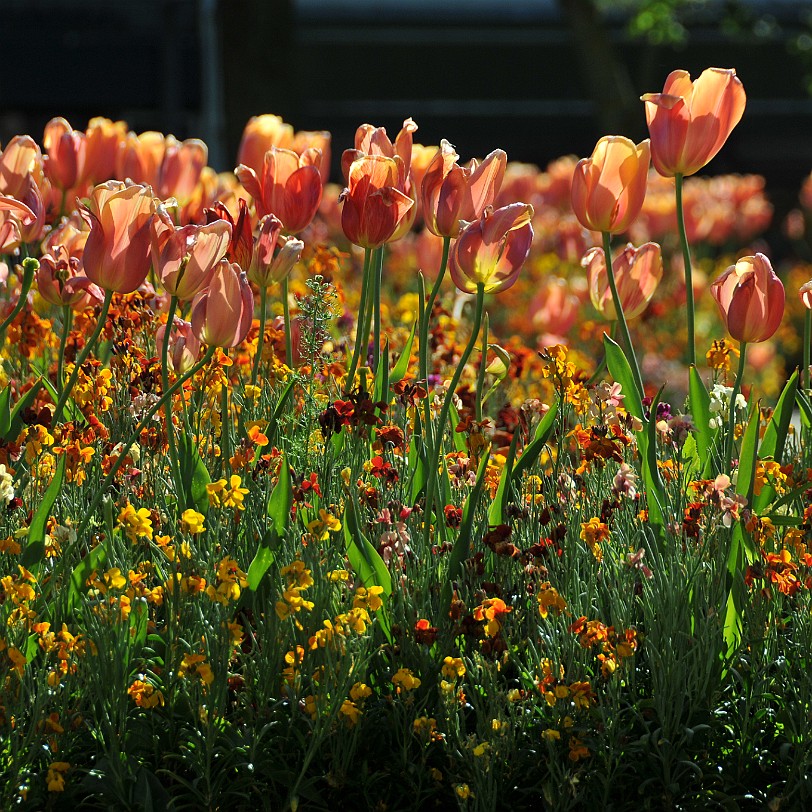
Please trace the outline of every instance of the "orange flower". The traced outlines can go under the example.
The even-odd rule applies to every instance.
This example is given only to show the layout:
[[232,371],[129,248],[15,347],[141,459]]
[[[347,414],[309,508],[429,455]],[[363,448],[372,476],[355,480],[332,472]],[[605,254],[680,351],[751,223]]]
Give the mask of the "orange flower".
[[148,186],[110,181],[93,188],[88,205],[82,205],[80,211],[90,226],[90,233],[86,242],[83,257],[85,272],[90,280],[103,288],[121,293],[131,293],[141,285],[148,274],[151,262],[150,247],[150,226],[156,210],[152,189]]
[[365,248],[377,248],[391,239],[403,220],[414,205],[414,201],[399,188],[403,171],[403,162],[399,156],[392,158],[380,155],[366,155],[353,162],[348,170],[348,187],[340,194],[343,201],[342,227],[347,238],[355,244]]
[[717,303],[721,317],[731,337],[741,342],[760,342],[769,339],[777,330],[783,317],[785,296],[783,284],[773,271],[770,261],[765,255],[759,253],[754,256],[742,257],[736,264],[729,267],[711,286],[711,293]]
[[534,207],[525,203],[515,203],[494,211],[489,205],[477,221],[467,224],[454,244],[449,257],[449,268],[453,281],[460,290],[469,293],[476,292],[478,284],[484,284],[486,293],[503,291],[514,284],[529,252],[533,237],[531,222]]
[[250,329],[253,316],[253,296],[246,275],[238,266],[223,259],[217,264],[210,286],[196,295],[192,304],[191,313],[191,321],[194,333],[203,343],[223,347],[234,347],[242,342]]
[[690,74],[683,70],[674,70],[667,78],[662,92],[642,95],[651,139],[652,160],[658,173],[666,177],[693,174],[706,165],[717,154],[742,116],[746,102],[745,90],[733,69],[709,68],[703,72],[695,82],[691,81]]
[[648,139],[637,145],[624,136],[604,136],[598,142],[590,158],[580,160],[575,168],[572,181],[571,198],[573,211],[582,225],[590,230],[613,234],[625,232],[640,213],[645,196],[650,159],[650,147]]
[[450,143],[443,138],[439,151],[428,166],[421,187],[421,199],[423,214],[427,228],[437,236],[457,237],[460,230],[460,220],[472,221],[480,217],[486,206],[491,205],[502,183],[507,165],[507,156],[503,150],[493,150],[479,166],[474,160],[465,168],[458,165],[458,155]]
[[127,133],[127,124],[122,121],[113,122],[109,119],[101,117],[91,119],[86,130],[85,167],[87,178],[90,182],[95,184],[109,180],[116,174],[116,161],[120,143],[125,141]]
[[[618,295],[626,318],[631,319],[641,314],[646,308],[662,278],[663,269],[660,245],[650,242],[636,248],[630,243],[614,258],[612,263]],[[617,319],[609,285],[604,251],[600,248],[592,248],[584,255],[581,265],[586,268],[590,298],[594,307],[609,320]]]
[[72,129],[69,123],[62,117],[51,119],[45,127],[43,142],[48,155],[44,159],[47,176],[58,189],[67,190],[84,182],[86,158],[86,138],[85,134]]
[[248,279],[261,288],[266,288],[285,279],[299,260],[304,249],[304,243],[300,240],[282,235],[282,223],[275,215],[267,215],[260,221],[258,237],[255,244],[248,272]]
[[265,154],[273,147],[289,150],[294,148],[294,138],[293,127],[277,115],[264,114],[259,116],[253,116],[246,124],[238,151],[238,163],[252,169],[257,173],[261,173]]
[[322,159],[320,150],[313,148],[307,149],[301,157],[291,150],[272,147],[265,153],[262,168],[259,173],[249,166],[240,164],[235,171],[237,177],[254,200],[260,218],[272,213],[281,220],[287,232],[297,234],[309,225],[318,209],[322,195],[322,184],[319,169]]

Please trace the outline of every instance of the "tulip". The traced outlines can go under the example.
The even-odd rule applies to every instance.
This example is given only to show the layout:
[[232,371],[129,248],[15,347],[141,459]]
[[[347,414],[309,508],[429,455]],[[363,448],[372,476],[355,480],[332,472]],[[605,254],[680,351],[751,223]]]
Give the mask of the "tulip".
[[315,148],[321,152],[321,161],[319,165],[319,169],[323,185],[329,182],[331,154],[331,133],[327,131],[297,131],[294,136],[291,149],[301,156],[309,149]]
[[64,245],[57,245],[41,257],[36,276],[39,293],[48,303],[61,307],[69,307],[76,311],[81,312],[102,303],[103,297],[101,289],[90,281],[82,272],[81,260],[70,252]]
[[[198,360],[201,344],[194,332],[191,324],[178,317],[173,317],[173,328],[169,334],[168,356],[171,360],[174,371],[179,375],[187,372]],[[163,355],[167,324],[159,327],[156,333],[156,348],[159,356]]]
[[72,129],[70,124],[62,117],[51,119],[45,127],[43,143],[47,152],[44,161],[47,176],[56,187],[64,192],[84,182],[86,158],[86,139],[85,134]]
[[273,215],[268,215],[260,221],[258,238],[255,245],[247,277],[261,289],[269,287],[286,279],[300,258],[305,244],[300,240],[282,235],[282,222]]
[[190,300],[211,281],[215,266],[226,254],[232,234],[231,225],[225,220],[217,220],[204,226],[187,225],[177,229],[164,208],[160,206],[152,223],[152,237],[151,244],[153,265],[168,293],[182,301]]
[[581,301],[571,288],[567,280],[551,275],[541,282],[539,289],[529,305],[528,312],[533,328],[543,334],[539,340],[540,346],[547,346],[566,342],[566,336],[579,317]]
[[253,169],[257,173],[262,173],[265,153],[273,147],[290,150],[294,148],[294,135],[293,128],[290,124],[286,124],[281,117],[269,114],[252,117],[245,126],[238,152],[238,163]]
[[[663,269],[660,245],[650,242],[636,248],[630,243],[615,257],[612,262],[618,294],[626,319],[634,318],[642,313],[651,299],[662,278]],[[584,255],[581,265],[586,268],[589,292],[593,306],[608,320],[617,320],[617,316],[608,282],[608,276],[604,251],[600,248],[592,248]]]
[[116,176],[136,183],[147,184],[156,189],[158,184],[160,167],[163,160],[166,148],[165,138],[163,134],[155,131],[147,131],[137,135],[130,131],[119,147],[116,169]]
[[518,278],[518,274],[529,254],[533,236],[531,223],[533,208],[530,204],[514,203],[494,211],[491,207],[486,207],[479,219],[464,226],[452,248],[449,260],[450,275],[459,290],[468,293],[475,293],[481,284],[485,293],[499,292],[512,286]]
[[150,243],[151,223],[156,211],[156,202],[149,186],[111,181],[94,187],[88,205],[81,205],[80,212],[90,226],[90,232],[85,245],[83,258],[86,275],[95,283],[104,289],[121,293],[129,293],[137,289],[146,278],[150,268],[151,258]]
[[10,196],[21,200],[31,182],[37,186],[43,200],[48,198],[50,184],[44,176],[44,164],[42,155],[39,147],[30,136],[15,136],[8,143],[0,158],[0,194]]
[[159,167],[156,188],[157,197],[165,200],[173,196],[182,208],[188,203],[196,191],[208,159],[208,149],[205,143],[198,139],[188,139],[181,142],[170,135],[165,138],[164,153]]
[[229,261],[237,264],[243,269],[248,268],[251,262],[254,242],[251,218],[246,200],[238,198],[239,213],[236,219],[225,205],[220,200],[211,207],[204,210],[205,218],[207,224],[221,220],[226,220],[231,226],[231,238],[226,255]]
[[743,343],[761,342],[770,338],[777,330],[783,317],[785,298],[784,286],[774,272],[769,259],[759,252],[754,256],[744,257],[725,271],[711,286],[711,293],[717,303],[721,317],[731,337]]
[[456,237],[460,230],[460,220],[471,221],[478,219],[487,205],[492,205],[504,177],[508,158],[503,150],[493,150],[479,166],[474,160],[466,169],[457,164],[459,157],[451,144],[443,138],[440,149],[427,168],[421,187],[421,200],[424,219],[428,229],[437,236]]
[[87,178],[91,183],[96,184],[112,179],[116,173],[116,163],[120,145],[126,141],[127,133],[127,124],[122,121],[113,122],[109,119],[102,117],[95,117],[89,121],[85,134],[86,138],[85,155],[85,167]]
[[0,196],[0,249],[4,253],[9,253],[23,244],[35,243],[41,238],[45,225],[45,205],[38,186],[30,179],[19,192],[19,198],[4,195]]
[[342,227],[347,238],[353,243],[365,248],[378,248],[392,238],[401,223],[415,203],[399,186],[403,175],[403,165],[401,157],[392,158],[380,155],[366,155],[353,162],[348,171],[348,185],[339,198],[343,201]]
[[260,218],[273,213],[281,220],[287,233],[297,234],[309,225],[315,215],[322,197],[322,183],[319,171],[322,155],[318,149],[309,149],[301,156],[290,150],[271,147],[265,154],[262,169],[259,174],[252,168],[243,164],[239,165],[235,171],[237,177],[254,200]]
[[645,196],[650,157],[649,141],[645,140],[638,145],[623,136],[604,136],[598,142],[590,158],[579,161],[575,168],[572,181],[571,200],[574,213],[584,227],[594,231],[611,234],[621,233],[627,230],[641,210]]
[[667,78],[662,92],[642,95],[651,139],[652,162],[659,173],[667,177],[692,175],[710,162],[719,151],[743,115],[746,99],[744,88],[733,69],[710,68],[702,72],[697,81],[692,82],[689,73],[683,70],[674,70]]
[[200,341],[212,346],[233,347],[241,343],[245,338],[251,326],[254,306],[252,293],[246,275],[238,266],[223,258],[216,267],[214,275],[209,287],[197,294],[192,304],[191,313],[191,322],[195,334]]

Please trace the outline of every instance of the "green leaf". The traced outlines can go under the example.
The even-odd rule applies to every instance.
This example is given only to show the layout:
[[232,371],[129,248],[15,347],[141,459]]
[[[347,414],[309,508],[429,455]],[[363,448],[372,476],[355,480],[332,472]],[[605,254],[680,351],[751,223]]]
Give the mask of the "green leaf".
[[390,384],[389,377],[389,343],[388,338],[385,338],[383,350],[380,356],[378,368],[375,375],[373,400],[376,402],[382,401],[389,402],[389,388]]
[[723,628],[723,638],[726,645],[725,659],[730,660],[733,656],[741,643],[742,625],[742,619],[745,591],[743,579],[739,576],[733,583],[729,592],[725,608],[725,616]]
[[70,608],[75,608],[79,602],[86,581],[94,571],[98,571],[107,559],[107,551],[103,545],[99,544],[87,554],[72,572],[69,589],[68,602]]
[[[348,498],[344,516],[343,529],[347,556],[353,571],[367,589],[372,586],[381,586],[383,595],[387,600],[392,592],[391,576],[385,563],[377,551],[361,531],[358,520],[357,507],[354,498]],[[388,641],[392,643],[391,622],[385,600],[383,604],[376,612],[381,627]]]
[[390,386],[403,380],[407,372],[418,321],[414,321],[413,325],[409,336],[397,363],[392,370],[389,377]]
[[17,402],[13,408],[10,415],[10,424],[8,432],[3,439],[10,440],[16,440],[22,430],[24,425],[22,417],[23,411],[32,405],[42,385],[42,380],[38,380]]
[[11,386],[9,382],[0,393],[0,438],[7,440],[11,439],[9,436],[11,424],[10,399],[11,399]]
[[710,396],[695,365],[691,365],[689,372],[689,408],[696,429],[695,436],[696,448],[700,462],[700,469],[697,475],[701,476],[708,466],[711,458],[711,454],[718,429],[711,429],[710,424],[711,415],[710,410]]
[[[416,504],[420,496],[424,492],[427,481],[427,459],[426,452],[422,436],[415,433],[410,443],[408,458],[409,469],[412,473],[411,474],[410,500],[412,505]],[[419,424],[420,416],[415,412],[415,419]]]
[[[452,400],[449,404],[449,412],[451,424],[451,428],[454,447],[456,451],[463,452],[467,452],[467,445],[464,434],[456,431],[459,422],[459,414]],[[442,442],[442,438],[438,438],[438,442]]]
[[476,511],[484,486],[484,482],[490,455],[490,449],[481,458],[475,483],[466,500],[463,510],[463,515],[458,534],[450,553],[447,574],[442,590],[443,617],[447,617],[447,611],[450,606],[452,597],[452,581],[460,576],[463,562],[469,557],[473,523]]
[[800,411],[801,421],[804,428],[808,429],[812,428],[812,405],[804,392],[800,388],[796,392],[796,402]]
[[193,508],[205,516],[209,509],[209,500],[206,486],[212,481],[208,472],[191,437],[185,432],[181,432],[178,437],[179,464],[184,493],[179,495],[182,500],[182,509]]
[[513,482],[517,482],[525,471],[529,469],[537,460],[544,449],[554,429],[560,405],[557,400],[539,422],[534,433],[533,439],[525,448],[520,458],[514,465],[512,475]]
[[296,377],[293,374],[285,386],[275,407],[271,416],[267,429],[267,435],[269,439],[269,443],[273,446],[276,437],[278,422],[286,406],[287,402],[291,395],[296,382]]
[[45,534],[47,522],[54,504],[61,490],[66,468],[67,455],[61,454],[56,470],[40,504],[34,514],[29,529],[26,545],[21,554],[21,564],[36,574],[45,553]]
[[[660,535],[665,522],[665,492],[657,464],[656,427],[656,413],[663,387],[662,386],[651,404],[650,413],[652,417],[646,421],[642,430],[637,433],[642,465],[642,477],[645,487],[649,522]],[[643,444],[639,441],[644,437]]]
[[621,347],[608,335],[604,333],[604,348],[607,366],[612,377],[615,381],[621,384],[624,397],[623,404],[627,412],[642,421],[645,419],[641,397],[637,389],[632,371],[628,361]]
[[507,459],[502,469],[496,494],[488,512],[488,520],[490,526],[497,526],[505,523],[504,518],[505,500],[510,496],[512,481],[512,473],[519,433],[518,431],[514,431]]
[[782,463],[784,449],[798,390],[799,372],[796,368],[786,385],[777,403],[771,419],[764,433],[759,450],[759,456],[766,458],[770,457],[780,464]]

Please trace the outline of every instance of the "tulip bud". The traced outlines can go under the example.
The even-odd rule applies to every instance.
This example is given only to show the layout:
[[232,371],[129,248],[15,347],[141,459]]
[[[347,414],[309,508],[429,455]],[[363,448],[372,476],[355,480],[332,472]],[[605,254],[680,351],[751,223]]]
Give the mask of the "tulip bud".
[[[635,249],[630,242],[613,260],[612,265],[618,294],[626,319],[634,318],[642,313],[651,299],[662,278],[663,270],[661,249],[658,244],[649,242]],[[592,248],[584,255],[581,265],[586,268],[590,298],[594,307],[608,320],[616,320],[617,316],[608,282],[608,276],[604,252],[602,248]]]
[[104,297],[102,291],[85,276],[81,272],[81,262],[79,258],[72,256],[64,246],[58,245],[53,248],[52,253],[46,253],[41,257],[36,275],[37,285],[40,295],[49,303],[58,306],[71,306],[75,311],[80,312],[101,303]]
[[262,289],[266,288],[285,279],[299,260],[305,244],[296,238],[285,238],[282,234],[282,222],[273,215],[268,215],[260,221],[259,235],[254,250],[248,274],[248,279]]
[[465,224],[451,250],[449,258],[449,268],[452,279],[461,292],[475,293],[479,284],[483,284],[485,293],[499,292],[512,286],[518,278],[518,274],[529,253],[533,237],[531,222],[534,208],[529,204],[515,203],[493,211],[492,207],[486,208],[479,220]]
[[67,190],[83,182],[85,173],[86,141],[84,133],[73,130],[68,122],[63,118],[54,118],[46,124],[43,142],[48,155],[44,159],[47,176],[58,189]]
[[625,232],[640,213],[645,196],[650,159],[649,141],[645,140],[638,145],[623,136],[604,136],[598,142],[590,158],[579,161],[573,174],[571,194],[572,208],[577,218],[585,228],[595,231],[613,234]]
[[[175,373],[179,375],[188,372],[197,361],[199,356],[201,344],[194,332],[191,324],[176,316],[173,321],[173,328],[169,334],[169,340],[168,355]],[[167,325],[161,325],[156,332],[156,348],[158,356],[162,356]]]
[[200,341],[206,344],[223,347],[234,347],[241,343],[249,332],[253,318],[254,300],[246,275],[238,266],[223,259],[218,264],[209,287],[197,294],[192,304],[191,313],[191,321],[194,332]]
[[729,267],[711,286],[711,293],[717,303],[721,317],[731,337],[741,342],[751,343],[765,341],[775,333],[782,320],[785,301],[784,286],[774,272],[769,259],[759,252],[754,256],[742,257],[736,264]]
[[292,126],[285,123],[281,117],[270,114],[265,114],[252,117],[245,126],[238,152],[238,163],[253,169],[257,173],[261,173],[266,152],[273,147],[292,149],[294,144],[294,135]]
[[95,184],[112,179],[116,172],[116,162],[120,144],[125,141],[127,134],[127,124],[122,121],[113,122],[109,119],[101,117],[91,119],[86,130],[85,167],[88,180]]
[[667,78],[662,93],[647,94],[641,97],[644,102],[651,140],[652,161],[656,170],[665,177],[692,175],[707,164],[719,151],[743,115],[746,99],[744,88],[733,69],[708,68],[692,83],[689,72],[675,69]]

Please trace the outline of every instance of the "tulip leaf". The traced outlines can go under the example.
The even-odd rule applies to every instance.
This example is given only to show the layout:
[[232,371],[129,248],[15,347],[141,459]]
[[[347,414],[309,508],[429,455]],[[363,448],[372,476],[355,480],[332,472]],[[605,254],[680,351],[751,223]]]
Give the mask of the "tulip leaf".
[[10,383],[5,386],[0,394],[0,438],[6,440],[10,440],[11,416],[10,404],[11,394],[11,385]]
[[783,458],[783,453],[795,403],[799,380],[799,372],[797,368],[790,378],[781,394],[769,423],[764,433],[759,450],[759,455],[763,458],[771,457],[780,464]]
[[645,418],[641,396],[637,389],[631,367],[621,347],[608,335],[604,333],[604,348],[607,366],[614,381],[621,384],[624,397],[623,404],[627,412],[643,422]]
[[553,407],[549,409],[539,422],[534,433],[534,437],[525,449],[513,468],[512,476],[514,483],[536,462],[544,449],[554,429],[560,405],[557,400]]
[[80,563],[75,567],[71,575],[68,598],[68,605],[72,609],[78,604],[86,582],[93,572],[98,570],[104,564],[107,559],[107,551],[104,545],[99,544],[87,553]]
[[273,412],[267,428],[267,434],[270,446],[274,444],[279,420],[291,395],[296,382],[296,377],[291,375],[282,392]]
[[812,429],[812,404],[804,392],[799,388],[796,392],[796,402],[799,408],[802,426],[807,430]]
[[502,469],[495,497],[491,504],[488,514],[488,521],[490,526],[505,524],[505,505],[510,496],[513,480],[512,473],[519,434],[518,430],[514,432],[506,461]]
[[[453,401],[451,401],[449,411],[454,449],[459,452],[467,452],[467,444],[463,433],[456,430],[459,423],[459,414]],[[442,442],[442,438],[438,438],[438,442]],[[446,397],[452,397],[448,393]]]
[[206,487],[212,480],[200,456],[197,448],[190,435],[185,432],[181,432],[178,437],[178,447],[180,471],[184,493],[178,495],[182,509],[193,508],[204,516],[208,513],[209,507],[208,491]]
[[398,383],[404,378],[407,373],[417,325],[417,321],[415,321],[412,326],[410,334],[397,362],[391,371],[389,378],[390,385]]
[[36,574],[40,564],[45,554],[45,539],[47,522],[54,504],[61,490],[65,474],[67,455],[61,454],[54,475],[43,497],[42,501],[35,512],[28,530],[27,543],[21,554],[21,564]]
[[40,379],[26,392],[19,399],[11,411],[10,416],[10,423],[8,431],[3,439],[15,441],[24,427],[24,423],[22,415],[25,410],[31,406],[42,386],[42,380]]
[[441,604],[443,608],[442,616],[446,618],[452,597],[452,582],[461,576],[463,562],[470,556],[470,545],[475,514],[484,488],[485,477],[490,456],[490,448],[481,457],[474,486],[467,496],[463,510],[463,514],[458,533],[450,554],[448,568],[445,581],[443,585]]
[[706,387],[695,365],[691,365],[689,372],[689,407],[695,428],[694,438],[696,443],[696,449],[700,462],[700,468],[696,476],[704,476],[706,471],[710,474],[713,445],[718,430],[711,429],[710,397]]

